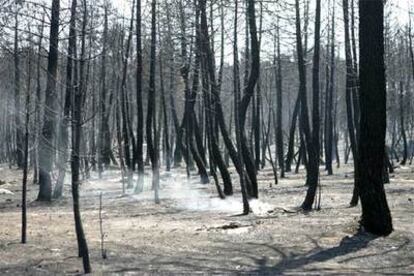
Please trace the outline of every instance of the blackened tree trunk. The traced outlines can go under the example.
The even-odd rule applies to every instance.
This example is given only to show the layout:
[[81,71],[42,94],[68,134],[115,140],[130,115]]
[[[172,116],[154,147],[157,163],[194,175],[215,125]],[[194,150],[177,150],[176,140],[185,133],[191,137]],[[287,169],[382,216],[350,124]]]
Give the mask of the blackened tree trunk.
[[234,97],[235,127],[237,142],[238,158],[240,165],[242,169],[239,173],[239,177],[242,195],[243,205],[243,214],[248,214],[250,210],[248,199],[247,190],[245,184],[245,177],[243,173],[243,158],[241,145],[242,133],[240,126],[240,119],[239,108],[241,99],[240,92],[240,74],[239,70],[238,49],[238,38],[237,34],[238,28],[238,3],[236,0],[235,5],[234,33],[233,48],[233,75]]
[[405,128],[404,99],[405,101],[404,92],[404,82],[400,80],[399,100],[399,104],[400,124],[401,136],[403,144],[403,154],[401,162],[401,165],[405,165],[407,161],[408,155],[407,135],[406,132]]
[[50,34],[47,74],[47,82],[45,96],[45,101],[44,122],[41,135],[42,137],[39,142],[39,193],[37,199],[39,201],[51,201],[52,197],[52,185],[51,174],[55,153],[54,143],[56,127],[56,116],[55,111],[57,95],[56,86],[57,81],[58,59],[59,24],[60,0],[53,0],[52,3]]
[[335,7],[333,4],[332,11],[332,16],[330,28],[330,38],[327,45],[327,51],[330,47],[329,61],[327,58],[326,75],[326,91],[325,122],[325,167],[329,175],[333,174],[332,162],[333,156],[333,99],[335,83],[335,23]]
[[[25,122],[24,145],[23,175],[22,188],[22,202],[21,206],[22,212],[22,218],[21,239],[21,243],[24,244],[27,242],[27,183],[29,164],[29,135],[30,113],[30,106],[31,84],[32,70],[31,66],[32,52],[32,45],[30,44],[29,48],[27,70],[27,86],[25,108]],[[29,38],[30,42],[32,37],[30,33]],[[29,28],[29,34],[30,32],[30,26]]]
[[297,120],[300,109],[300,95],[298,94],[295,104],[292,116],[292,119],[289,131],[288,149],[286,157],[286,161],[285,165],[286,169],[286,173],[291,171],[291,167],[294,157],[294,145],[295,135]]
[[213,164],[217,165],[220,171],[225,187],[226,193],[232,194],[231,178],[226,165],[220,151],[220,149],[217,143],[218,141],[217,133],[215,129],[214,119],[217,118],[212,111],[220,112],[221,107],[219,98],[218,87],[215,74],[214,63],[214,57],[210,45],[210,41],[208,32],[206,10],[206,0],[199,0],[200,20],[200,46],[202,54],[202,60],[203,78],[209,80],[211,93],[210,93],[209,97],[205,97],[207,101],[208,114],[209,118],[208,124],[210,133],[209,136],[210,140],[209,142],[212,156],[214,160]]
[[[277,158],[279,163],[281,178],[285,178],[284,148],[282,126],[283,118],[282,111],[283,107],[282,88],[282,62],[281,57],[280,44],[279,19],[278,19],[276,40],[277,42],[277,58],[276,81],[276,88],[277,92],[276,99],[276,146]],[[270,116],[269,119],[270,121]]]
[[[128,188],[132,188],[133,184],[132,182],[132,178],[134,163],[133,156],[131,156],[131,150],[133,143],[132,138],[132,132],[129,118],[128,105],[129,105],[128,100],[127,93],[128,93],[126,85],[127,85],[127,72],[129,60],[130,50],[133,28],[133,18],[132,16],[130,22],[129,31],[125,47],[125,51],[123,57],[123,62],[121,84],[121,103],[122,125],[122,134],[124,142],[124,155],[126,167],[127,168]],[[133,0],[132,6],[132,10],[131,14],[134,14],[135,2]]]
[[[256,85],[259,78],[260,66],[260,50],[259,43],[257,35],[256,20],[255,11],[255,0],[247,0],[247,11],[246,15],[248,19],[248,26],[250,39],[251,51],[250,50],[251,61],[249,73],[246,85],[244,89],[243,98],[242,96],[239,108],[240,124],[240,128],[242,132],[241,142],[243,158],[244,159],[247,170],[251,170],[256,171],[255,165],[252,159],[252,155],[250,151],[248,146],[246,134],[244,130],[246,121],[247,110],[252,97],[253,97]],[[251,196],[257,198],[258,196],[258,190],[257,181],[253,182],[252,180],[251,191]],[[253,168],[247,168],[253,165]]]
[[352,92],[356,83],[352,59],[351,44],[349,30],[349,4],[348,0],[343,0],[343,4],[345,43],[346,70],[346,99],[347,121],[348,130],[352,153],[354,161],[354,171],[355,179],[353,195],[351,201],[350,205],[354,206],[358,204],[358,191],[356,182],[358,181],[358,166],[356,165],[358,162],[358,154],[357,141],[355,131],[355,126],[352,96]]
[[301,32],[300,9],[299,0],[295,0],[296,12],[296,41],[298,60],[298,64],[300,87],[299,92],[301,101],[300,102],[301,114],[300,123],[302,127],[305,145],[308,158],[308,165],[306,167],[307,172],[306,183],[309,187],[304,201],[302,204],[302,209],[307,210],[313,209],[312,208],[318,182],[318,152],[315,151],[313,145],[309,122],[308,108],[306,90],[306,72]]
[[[85,273],[91,273],[91,268],[89,258],[89,252],[83,228],[80,210],[79,194],[80,176],[80,165],[81,161],[80,157],[80,153],[82,129],[82,107],[86,91],[83,86],[83,79],[80,75],[80,83],[76,84],[76,88],[74,90],[74,95],[71,95],[72,103],[71,102],[72,112],[72,143],[71,162],[72,184],[73,209],[74,215],[75,227],[78,245],[78,256],[82,257],[84,270]],[[84,0],[83,6],[82,39],[84,41],[87,13],[86,3]],[[79,73],[83,73],[82,64]],[[84,56],[81,52],[81,63]],[[84,45],[82,45],[82,52],[84,51]]]
[[82,97],[80,89],[75,89],[75,94],[73,98],[72,109],[72,152],[71,161],[72,183],[72,189],[73,205],[75,225],[76,232],[78,244],[79,257],[82,257],[83,261],[84,271],[86,273],[90,273],[91,271],[88,248],[82,224],[81,216],[80,211],[79,194],[80,174],[80,151],[81,129],[82,128],[81,115]]
[[142,87],[142,70],[143,65],[142,50],[142,45],[141,28],[142,24],[141,15],[141,0],[137,0],[136,13],[136,50],[137,54],[136,73],[136,90],[137,112],[137,128],[136,132],[137,137],[136,139],[137,143],[136,148],[136,158],[138,174],[138,182],[136,187],[135,192],[141,192],[143,187],[144,179],[144,166],[143,153],[144,131],[144,115],[143,110]]
[[14,113],[16,137],[15,136],[16,144],[16,161],[18,168],[23,168],[24,162],[24,158],[23,135],[23,129],[21,124],[20,113],[20,71],[21,73],[20,66],[19,39],[19,22],[18,17],[19,11],[15,11],[15,19],[14,42],[14,48],[13,52],[14,62],[14,101],[15,109]]
[[59,169],[58,178],[54,189],[53,198],[60,198],[63,193],[64,180],[66,173],[66,164],[68,157],[68,129],[70,121],[71,99],[73,87],[73,69],[77,70],[76,69],[75,59],[76,55],[76,18],[77,0],[73,0],[71,6],[71,12],[69,36],[67,57],[66,74],[66,87],[64,105],[64,109],[63,118],[60,127],[60,132],[58,146],[59,144],[59,152],[58,165]]
[[155,194],[155,203],[159,204],[159,167],[157,142],[156,113],[155,81],[156,53],[156,0],[152,0],[151,5],[151,38],[150,61],[149,89],[148,98],[147,118],[146,123],[147,143],[149,155],[151,161],[152,173],[152,186],[154,190]]
[[316,11],[315,24],[314,45],[313,66],[312,75],[312,93],[313,99],[312,104],[313,108],[312,113],[312,134],[310,146],[308,145],[308,159],[309,173],[312,174],[308,176],[308,188],[305,200],[302,206],[306,209],[311,209],[316,195],[316,192],[319,179],[319,158],[320,144],[319,137],[320,127],[319,108],[320,78],[319,74],[320,68],[320,38],[321,4],[321,0],[316,0]]
[[101,65],[100,80],[101,86],[100,90],[99,113],[100,122],[99,123],[98,150],[98,166],[99,176],[101,177],[103,170],[104,165],[107,166],[110,164],[111,148],[111,139],[108,120],[107,119],[107,113],[106,100],[107,96],[106,75],[107,42],[108,32],[108,7],[109,6],[105,5],[104,10],[104,25],[102,41],[102,52]]
[[[40,136],[40,132],[42,127],[42,121],[41,117],[42,111],[41,105],[42,101],[41,75],[42,46],[43,37],[44,33],[44,26],[45,24],[44,19],[45,15],[43,14],[40,28],[40,32],[39,39],[37,44],[38,54],[37,52],[36,77],[36,88],[35,111],[35,140],[38,141]],[[39,174],[39,150],[37,146],[34,150],[34,156],[33,165],[34,169],[33,176],[33,183],[38,184]]]
[[383,184],[383,175],[386,126],[386,85],[384,55],[384,2],[381,0],[359,0],[359,13],[360,23],[359,27],[360,47],[360,52],[359,56],[360,60],[360,86],[361,122],[358,165],[359,176],[358,185],[362,208],[362,214],[361,225],[369,232],[378,235],[388,235],[393,231],[391,214],[388,206]]

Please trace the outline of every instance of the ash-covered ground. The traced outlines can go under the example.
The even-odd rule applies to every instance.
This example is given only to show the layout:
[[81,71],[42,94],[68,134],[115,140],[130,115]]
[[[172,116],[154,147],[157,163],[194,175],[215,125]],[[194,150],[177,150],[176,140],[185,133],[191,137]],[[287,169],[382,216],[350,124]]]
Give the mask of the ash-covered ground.
[[[161,204],[155,204],[150,186],[150,175],[146,176],[145,191],[137,196],[130,191],[122,196],[121,174],[115,170],[106,172],[101,180],[94,176],[82,184],[81,191],[82,216],[90,251],[93,273],[100,274],[132,275],[137,274],[235,274],[270,275],[287,274],[293,275],[348,274],[414,274],[414,167],[399,167],[391,177],[391,184],[386,185],[388,201],[392,212],[395,231],[389,237],[379,238],[357,231],[360,208],[349,208],[353,181],[352,166],[346,165],[328,177],[321,167],[321,210],[305,213],[296,211],[303,199],[306,191],[303,168],[300,174],[289,174],[275,186],[271,168],[259,172],[260,199],[250,202],[253,213],[247,216],[240,216],[242,208],[237,175],[232,171],[236,194],[224,200],[218,198],[213,184],[201,185],[197,175],[188,180],[184,170],[161,174]],[[38,186],[29,183],[28,198],[28,244],[20,245],[21,203],[21,172],[2,164],[0,171],[0,275],[37,275],[82,274],[82,263],[77,254],[69,179],[65,185],[65,197],[50,204],[35,202]],[[99,197],[102,193],[102,206],[105,259],[101,257],[101,238],[99,214]]]

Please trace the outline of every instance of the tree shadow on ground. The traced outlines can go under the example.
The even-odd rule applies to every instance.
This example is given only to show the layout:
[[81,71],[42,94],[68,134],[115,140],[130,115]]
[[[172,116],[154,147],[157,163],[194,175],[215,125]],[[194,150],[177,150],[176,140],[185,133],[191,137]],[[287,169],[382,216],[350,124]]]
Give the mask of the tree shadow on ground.
[[[377,238],[376,236],[361,232],[359,232],[350,237],[347,236],[343,238],[338,246],[322,250],[317,246],[316,248],[305,254],[297,256],[289,257],[285,254],[281,254],[282,260],[273,266],[269,266],[265,257],[255,261],[259,269],[253,271],[253,272],[261,275],[280,274],[288,270],[300,268],[313,263],[319,262],[323,262],[352,253],[354,253],[362,249],[367,247],[370,242]],[[276,252],[280,254],[280,250],[276,248],[273,248]],[[317,252],[313,251],[317,250]]]

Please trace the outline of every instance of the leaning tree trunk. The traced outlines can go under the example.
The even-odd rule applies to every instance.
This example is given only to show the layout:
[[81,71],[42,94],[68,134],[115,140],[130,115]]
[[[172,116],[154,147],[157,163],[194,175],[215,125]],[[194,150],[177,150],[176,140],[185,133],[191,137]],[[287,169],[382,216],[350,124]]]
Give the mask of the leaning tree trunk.
[[[239,108],[240,124],[240,128],[242,132],[241,143],[242,152],[245,163],[247,169],[255,171],[255,165],[252,159],[252,155],[250,151],[248,146],[246,134],[244,130],[246,121],[247,110],[250,102],[253,96],[256,85],[259,78],[260,66],[260,52],[259,43],[257,35],[256,21],[255,12],[255,0],[247,0],[247,8],[248,26],[250,39],[251,51],[250,49],[251,63],[249,73],[244,91],[243,96],[241,100]],[[257,181],[253,182],[252,180],[251,191],[250,197],[258,198],[258,190]],[[248,167],[253,165],[253,168],[248,168]]]
[[305,210],[311,209],[316,195],[316,192],[319,179],[319,153],[320,149],[319,138],[320,125],[319,118],[319,99],[320,87],[319,83],[320,79],[319,72],[320,68],[320,32],[321,10],[321,0],[316,0],[316,14],[315,23],[314,46],[312,81],[313,106],[312,115],[312,132],[310,146],[308,144],[308,163],[310,174],[307,180],[309,180],[307,193],[302,206]]
[[220,151],[218,144],[217,145],[218,139],[214,122],[216,117],[212,111],[220,112],[221,107],[219,98],[218,87],[215,75],[214,62],[214,57],[211,49],[207,25],[206,6],[206,0],[199,0],[200,20],[200,46],[202,54],[202,66],[204,78],[210,80],[210,89],[211,93],[210,97],[205,97],[208,101],[207,108],[210,109],[206,112],[210,115],[208,122],[209,122],[210,140],[209,144],[211,145],[210,149],[214,160],[213,164],[217,165],[220,171],[225,187],[226,193],[232,194],[231,178],[226,165]]
[[[306,72],[303,47],[302,42],[299,0],[295,0],[296,12],[296,41],[298,60],[298,65],[300,85],[299,93],[301,99],[300,103],[301,113],[300,123],[302,127],[307,155],[308,157],[308,165],[305,166],[307,171],[306,182],[309,188],[302,206],[303,210],[308,210],[312,209],[312,205],[314,200],[314,196],[316,192],[316,188],[318,183],[318,152],[315,152],[312,140],[309,122],[308,108],[306,90]],[[305,153],[303,157],[307,157]]]

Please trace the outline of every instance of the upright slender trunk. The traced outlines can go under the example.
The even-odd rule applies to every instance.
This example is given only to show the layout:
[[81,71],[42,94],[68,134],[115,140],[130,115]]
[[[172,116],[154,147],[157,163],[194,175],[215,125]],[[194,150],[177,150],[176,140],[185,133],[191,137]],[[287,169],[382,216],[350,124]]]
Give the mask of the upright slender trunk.
[[401,162],[401,165],[405,165],[407,161],[408,155],[408,151],[407,136],[405,128],[405,122],[404,103],[404,85],[403,81],[400,81],[399,100],[399,107],[400,121],[400,125],[401,135],[403,143],[403,154]]
[[14,44],[14,49],[13,53],[14,61],[14,105],[15,109],[14,113],[15,125],[16,137],[15,135],[16,145],[16,161],[18,168],[23,168],[24,162],[23,134],[20,117],[20,67],[19,39],[19,34],[18,30],[19,28],[18,11],[16,11],[15,16],[15,21]]
[[349,31],[349,4],[348,0],[343,0],[344,25],[345,31],[345,45],[346,67],[346,99],[347,121],[351,149],[354,161],[354,171],[355,179],[353,195],[351,201],[350,205],[354,206],[358,204],[358,191],[356,183],[358,180],[358,166],[356,165],[358,162],[358,157],[357,138],[355,132],[355,126],[353,106],[352,97],[353,90],[356,83],[352,59],[351,46],[350,36]]
[[[30,43],[29,48],[27,71],[27,86],[25,108],[25,122],[24,145],[24,151],[23,170],[22,193],[22,202],[21,206],[22,210],[22,220],[21,239],[21,243],[25,244],[27,240],[27,195],[27,183],[29,164],[29,135],[30,113],[30,104],[31,86],[32,68],[31,64],[32,54],[32,46]],[[30,33],[29,38],[30,42],[32,37]],[[30,32],[30,26],[29,28],[29,34]]]
[[52,0],[52,10],[50,32],[47,74],[47,82],[45,96],[45,101],[44,122],[41,135],[42,137],[39,142],[39,193],[37,199],[39,201],[51,201],[52,197],[52,191],[51,172],[55,155],[54,144],[56,125],[56,116],[55,111],[57,95],[56,89],[58,62],[59,26],[60,0]]
[[155,194],[155,203],[160,203],[159,196],[159,165],[157,141],[156,114],[155,76],[156,62],[156,0],[152,0],[151,5],[151,37],[150,58],[150,62],[149,89],[148,98],[147,119],[146,123],[147,143],[149,155],[151,161],[152,173],[152,186],[154,190]]
[[136,73],[136,90],[137,112],[137,126],[136,133],[137,137],[136,139],[137,143],[136,148],[136,152],[138,175],[138,181],[135,192],[139,192],[142,191],[144,180],[144,165],[143,154],[144,132],[144,115],[143,110],[142,87],[142,72],[143,68],[142,45],[141,29],[142,24],[141,15],[141,0],[137,0],[136,13],[136,50],[137,54]]
[[283,129],[282,123],[283,121],[282,113],[283,107],[283,103],[282,92],[283,94],[282,85],[282,64],[280,46],[279,17],[277,20],[277,32],[276,39],[277,47],[276,45],[277,51],[277,58],[276,81],[276,87],[277,91],[276,98],[276,150],[277,154],[276,158],[278,161],[280,169],[281,178],[285,178],[285,169],[284,154]]
[[335,6],[333,6],[332,17],[330,28],[330,43],[327,44],[327,48],[328,50],[330,45],[330,51],[329,58],[331,59],[326,61],[327,65],[326,66],[326,95],[325,118],[325,166],[329,176],[333,174],[332,162],[333,150],[333,99],[335,83],[335,19]]
[[59,152],[58,166],[59,168],[58,178],[55,187],[53,195],[54,198],[59,198],[62,196],[63,192],[64,181],[66,173],[66,164],[68,157],[68,129],[70,122],[71,100],[73,93],[73,70],[78,70],[75,63],[76,55],[76,18],[77,0],[72,0],[71,8],[71,12],[69,36],[66,71],[66,86],[64,106],[63,117],[60,127]]
[[241,145],[242,135],[242,131],[240,127],[240,118],[239,109],[241,101],[240,90],[240,74],[239,70],[238,49],[238,37],[237,33],[238,29],[238,3],[236,0],[235,5],[234,33],[233,48],[233,74],[234,98],[235,126],[236,134],[239,165],[240,165],[242,170],[239,173],[239,177],[242,194],[243,206],[243,214],[248,214],[250,210],[248,199],[247,190],[245,184],[245,178],[243,173],[244,169],[242,150]]
[[108,113],[106,106],[107,97],[106,74],[107,42],[108,30],[108,7],[109,6],[105,5],[104,10],[104,25],[103,34],[102,41],[103,39],[101,64],[100,81],[101,86],[100,91],[99,112],[100,118],[99,125],[98,148],[98,166],[99,176],[101,177],[104,167],[110,164],[111,146],[111,140],[108,120],[106,118]]

